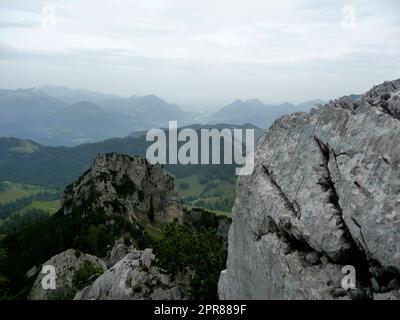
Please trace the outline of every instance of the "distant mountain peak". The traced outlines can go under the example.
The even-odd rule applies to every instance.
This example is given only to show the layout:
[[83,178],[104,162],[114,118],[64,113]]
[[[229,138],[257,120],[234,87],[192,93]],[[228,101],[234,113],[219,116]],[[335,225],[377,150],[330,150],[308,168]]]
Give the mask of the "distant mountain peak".
[[243,100],[239,99],[236,99],[235,101],[231,103],[231,105],[234,104],[243,104],[244,103]]
[[141,97],[148,99],[153,99],[160,100],[164,101],[164,100],[157,96],[153,94],[148,94],[150,95],[145,95]]
[[81,101],[79,102],[78,102],[69,106],[69,108],[80,108],[80,107],[96,109],[103,109],[96,104],[89,101]]
[[257,105],[264,106],[266,105],[262,103],[259,99],[255,98],[247,100],[245,102],[246,104]]

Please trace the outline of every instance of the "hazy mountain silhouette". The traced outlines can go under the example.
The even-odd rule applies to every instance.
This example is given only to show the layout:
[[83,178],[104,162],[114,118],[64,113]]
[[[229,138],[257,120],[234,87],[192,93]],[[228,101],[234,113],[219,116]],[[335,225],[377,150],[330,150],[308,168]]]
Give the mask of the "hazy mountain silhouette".
[[30,139],[45,145],[55,146],[56,145],[73,146],[88,142],[94,142],[116,137],[124,137],[133,132],[145,131],[152,128],[167,128],[170,120],[178,121],[180,127],[198,123],[215,125],[221,123],[241,125],[250,124],[265,129],[276,119],[284,114],[288,114],[297,111],[308,111],[312,105],[322,102],[319,100],[307,102],[297,105],[286,103],[278,105],[267,105],[256,99],[244,101],[238,100],[214,113],[199,120],[194,112],[189,112],[154,95],[139,96],[135,95],[127,98],[81,89],[71,89],[64,87],[44,86],[40,88],[9,90],[0,90],[0,136]]
[[109,138],[126,136],[133,131],[147,130],[151,128],[168,126],[168,120],[178,120],[180,125],[189,124],[192,118],[191,114],[153,95],[143,96],[134,96],[126,98],[83,90],[76,90],[60,87],[50,87],[45,87],[46,93],[38,89],[0,90],[0,136],[13,137],[25,139],[31,139],[46,145],[59,145],[72,146],[87,142],[100,141]]
[[257,99],[254,99],[243,101],[239,99],[215,112],[206,118],[207,123],[217,123],[222,122],[243,125],[241,124],[250,123],[261,128],[267,128],[275,120],[284,114],[288,114],[299,111],[308,111],[313,106],[324,102],[320,100],[309,101],[298,105],[294,105],[287,102],[276,105],[267,105],[261,102]]

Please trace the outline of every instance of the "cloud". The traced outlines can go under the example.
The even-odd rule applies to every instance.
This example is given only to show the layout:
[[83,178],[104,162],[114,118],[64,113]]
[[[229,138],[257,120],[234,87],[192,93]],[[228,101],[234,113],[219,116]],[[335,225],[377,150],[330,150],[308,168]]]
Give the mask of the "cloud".
[[[306,76],[315,76],[311,69],[325,70],[323,74],[319,73],[320,80],[337,78],[337,70],[341,70],[341,78],[354,79],[354,74],[363,73],[368,66],[371,84],[376,78],[393,76],[394,72],[381,73],[397,63],[396,53],[400,51],[400,35],[399,2],[394,0],[379,1],[343,0],[332,1],[302,0],[238,0],[234,1],[222,0],[158,0],[148,1],[136,0],[92,1],[65,0],[41,1],[3,0],[0,4],[0,42],[3,46],[0,52],[0,62],[25,64],[34,73],[39,69],[33,62],[43,61],[52,70],[61,69],[60,63],[82,70],[82,79],[88,79],[95,68],[107,68],[111,78],[116,79],[121,73],[122,68],[133,71],[141,70],[142,84],[136,84],[137,90],[152,92],[170,92],[170,97],[175,98],[185,95],[180,89],[191,85],[198,88],[209,87],[208,77],[215,76],[215,70],[231,77],[227,79],[219,97],[215,94],[214,99],[220,101],[230,99],[229,88],[244,86],[239,93],[265,95],[257,82],[263,82],[266,87],[275,85],[268,74],[273,70],[275,79],[280,79],[282,87],[290,79],[301,79],[301,86],[314,86],[315,92],[313,98],[327,93],[317,81]],[[176,81],[152,89],[150,78],[166,78],[166,72],[176,77]],[[88,87],[103,87],[96,78],[90,83],[79,84]],[[345,28],[348,19],[354,19],[354,28]],[[342,8],[350,5],[354,10],[354,16]],[[280,89],[278,93],[268,93],[274,101],[281,93]],[[236,78],[241,76],[249,80],[247,84]],[[10,66],[8,78],[12,80],[13,76]],[[290,70],[302,70],[301,76]],[[54,71],[58,80],[64,76]],[[15,51],[11,52],[4,51],[5,46]],[[299,92],[293,99],[301,98]],[[291,100],[291,95],[281,100]],[[196,73],[201,73],[196,82]],[[16,84],[20,79],[13,79]],[[310,91],[304,87],[304,92]]]

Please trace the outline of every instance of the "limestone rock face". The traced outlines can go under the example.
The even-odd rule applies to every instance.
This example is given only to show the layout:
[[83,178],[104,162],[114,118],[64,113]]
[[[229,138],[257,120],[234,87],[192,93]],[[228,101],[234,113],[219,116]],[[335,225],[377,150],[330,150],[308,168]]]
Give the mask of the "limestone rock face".
[[176,218],[180,221],[182,214],[182,202],[175,189],[173,178],[166,174],[161,165],[151,165],[143,158],[111,153],[113,154],[99,154],[90,169],[75,183],[67,187],[63,195],[63,208],[65,216],[70,214],[74,207],[84,207],[88,211],[102,210],[109,215],[121,215],[132,221],[141,220],[145,217],[158,222],[169,222]]
[[[400,79],[374,87],[355,101],[345,97],[305,113],[297,113],[279,118],[260,141],[255,152],[255,170],[250,176],[240,176],[237,186],[237,196],[233,210],[233,222],[230,230],[227,269],[222,272],[219,285],[219,294],[221,299],[318,299],[395,298],[400,271]],[[357,284],[354,290],[343,290],[341,284],[343,278],[342,269],[346,265],[355,266]]]
[[[143,245],[147,228],[161,233],[162,225],[177,219],[181,222],[183,211],[181,199],[176,192],[173,178],[166,174],[160,165],[151,165],[143,158],[114,154],[99,154],[90,169],[75,183],[66,188],[63,195],[62,208],[50,219],[58,219],[52,224],[61,227],[56,231],[63,241],[74,247],[85,248],[91,253],[95,252],[102,260],[90,255],[86,255],[72,249],[56,255],[45,263],[56,267],[57,279],[56,290],[43,290],[41,284],[43,275],[39,274],[32,290],[32,299],[55,299],[72,298],[78,290],[82,290],[76,297],[84,299],[181,299],[184,295],[183,287],[179,281],[172,281],[157,268],[153,266],[154,256],[150,250],[140,251],[135,250]],[[34,267],[27,272],[27,277],[36,275],[38,270]],[[101,248],[97,243],[98,239],[104,240]],[[92,262],[93,268],[88,267],[84,262]],[[77,280],[75,276],[78,270],[82,271]],[[94,239],[86,236],[91,234],[94,229]],[[100,274],[102,278],[93,283]],[[79,232],[79,238],[75,231]]]
[[79,252],[73,249],[69,249],[53,257],[42,265],[45,266],[49,265],[55,267],[56,277],[56,289],[43,289],[42,284],[42,280],[45,274],[39,273],[36,279],[31,292],[30,299],[35,300],[51,300],[64,298],[73,288],[73,282],[76,272],[87,262],[96,268],[101,269],[103,273],[107,268],[105,263],[97,257]]
[[143,251],[134,250],[108,270],[91,284],[76,294],[74,300],[136,300],[140,299],[163,300],[181,300],[188,297],[185,288],[184,281],[180,282],[179,280],[172,281],[169,276],[161,272],[154,264],[155,257],[150,248]]
[[134,250],[134,247],[131,245],[126,245],[123,240],[122,238],[116,241],[114,246],[108,254],[105,260],[106,263],[108,267],[110,267],[114,265],[125,257],[130,251]]

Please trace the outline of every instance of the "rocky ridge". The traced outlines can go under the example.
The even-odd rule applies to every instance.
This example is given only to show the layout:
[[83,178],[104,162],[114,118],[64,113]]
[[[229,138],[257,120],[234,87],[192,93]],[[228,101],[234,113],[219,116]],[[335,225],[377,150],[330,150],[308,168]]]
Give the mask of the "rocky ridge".
[[151,165],[143,158],[112,153],[110,154],[99,154],[90,169],[75,183],[66,188],[62,199],[64,215],[68,215],[77,207],[85,207],[85,214],[98,210],[104,211],[106,215],[121,215],[132,222],[136,220],[141,220],[146,216],[150,221],[169,222],[176,218],[180,221],[182,213],[182,202],[175,189],[174,179],[165,173],[161,165]]
[[74,300],[140,300],[144,299],[157,300],[181,300],[188,296],[186,289],[185,281],[171,280],[171,278],[154,265],[155,256],[150,248],[143,251],[133,250],[97,279],[91,284],[76,294]]
[[[227,269],[221,273],[219,285],[220,299],[399,299],[400,260],[400,79],[376,86],[356,100],[344,97],[312,110],[308,113],[297,113],[279,118],[260,141],[255,151],[255,168],[253,174],[240,177],[237,186],[237,196],[233,210],[233,222],[230,230]],[[345,291],[340,284],[344,276],[341,269],[346,265],[355,266],[357,283],[355,289]]]
[[[218,217],[214,214],[202,209],[183,210],[182,202],[175,190],[173,178],[166,174],[160,165],[150,165],[145,159],[116,154],[99,154],[91,168],[75,183],[66,188],[63,195],[61,210],[50,219],[50,225],[55,227],[50,238],[62,244],[52,250],[58,252],[73,247],[82,251],[70,249],[57,254],[42,265],[52,265],[57,271],[56,284],[57,290],[48,290],[41,287],[42,274],[37,272],[42,269],[37,265],[28,271],[29,277],[37,276],[30,299],[70,299],[74,297],[78,300],[155,299],[186,299],[191,297],[190,278],[192,274],[191,270],[177,271],[173,277],[156,265],[156,258],[148,245],[155,245],[162,234],[167,223],[175,221],[179,224],[187,224],[192,230],[199,230],[203,227],[215,229],[221,237],[226,238],[230,223],[230,219],[226,217]],[[80,251],[92,253],[94,255],[85,255]]]

